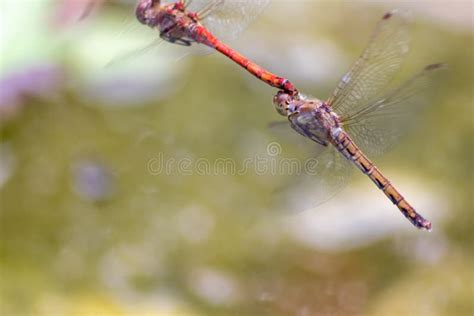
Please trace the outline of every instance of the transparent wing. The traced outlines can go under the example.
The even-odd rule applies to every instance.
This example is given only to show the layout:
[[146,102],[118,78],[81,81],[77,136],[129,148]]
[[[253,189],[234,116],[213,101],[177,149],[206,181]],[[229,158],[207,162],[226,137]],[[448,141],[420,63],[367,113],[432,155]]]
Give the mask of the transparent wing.
[[190,12],[202,12],[203,21],[202,22],[219,40],[228,40],[236,38],[238,34],[242,32],[245,28],[261,14],[271,1],[269,0],[193,0],[187,8]]
[[164,40],[160,38],[157,38],[146,46],[135,48],[136,49],[131,49],[119,55],[113,57],[104,67],[115,67],[121,64],[132,61],[136,58],[143,55],[152,53],[156,53],[159,48],[159,46],[163,44]]
[[[204,6],[198,11],[196,12],[201,20],[203,20],[205,19],[216,10],[221,6],[224,4],[224,0],[213,0],[209,1],[206,1]],[[188,7],[187,7],[188,9],[190,8]]]
[[413,127],[419,118],[418,113],[425,106],[430,102],[427,93],[432,82],[433,75],[443,68],[441,64],[434,64],[426,67],[415,76],[398,87],[389,92],[384,97],[374,98],[374,102],[368,102],[365,107],[356,108],[349,111],[341,119],[345,129],[351,136],[356,143],[366,154],[374,156],[381,154],[392,148],[395,143]]
[[125,64],[132,64],[141,59],[160,59],[168,61],[177,61],[189,55],[204,55],[212,53],[212,49],[202,45],[183,46],[179,45],[171,44],[160,38],[157,30],[145,27],[134,20],[126,20],[120,28],[121,32],[111,40],[116,44],[116,49],[109,57],[105,65],[107,67],[121,67]]
[[[275,172],[272,178],[267,205],[270,210],[285,213],[298,212],[317,207],[332,198],[346,186],[354,168],[344,157],[331,146],[324,147],[300,135],[289,126],[288,121],[286,126],[279,124],[273,124],[271,128],[281,147],[281,153],[275,161]],[[285,136],[279,135],[285,131]]]
[[[262,13],[265,7],[269,4],[269,0],[187,0],[185,3],[187,10],[191,12],[198,12],[203,18],[203,23],[219,40],[234,39],[252,21]],[[134,27],[122,28],[123,31],[119,35],[125,42],[127,39],[127,34],[135,40],[141,37],[141,43],[114,56],[109,61],[109,65],[114,66],[120,64],[124,61],[131,61],[141,56],[149,55],[147,56],[174,55],[176,60],[191,54],[196,55],[204,55],[212,53],[213,50],[203,45],[193,45],[190,47],[181,47],[177,45],[160,45],[159,34],[156,30],[153,30],[140,25],[134,19],[127,22]],[[134,9],[136,5],[136,1],[132,0],[126,0],[127,6]],[[169,0],[167,1],[161,1],[162,5],[176,2],[176,0]]]
[[398,11],[393,11],[386,14],[379,22],[364,52],[355,63],[347,74],[344,75],[328,102],[338,114],[343,115],[348,111],[359,106],[366,104],[386,86],[400,67],[405,56],[409,49],[409,43],[410,39],[408,17],[406,12]]
[[270,206],[271,209],[282,213],[290,213],[299,212],[315,208],[331,199],[347,185],[354,168],[349,161],[344,158],[334,147],[328,146],[322,153],[315,157],[301,161],[302,165],[302,173],[298,175],[287,175],[282,185],[275,189],[272,195]]

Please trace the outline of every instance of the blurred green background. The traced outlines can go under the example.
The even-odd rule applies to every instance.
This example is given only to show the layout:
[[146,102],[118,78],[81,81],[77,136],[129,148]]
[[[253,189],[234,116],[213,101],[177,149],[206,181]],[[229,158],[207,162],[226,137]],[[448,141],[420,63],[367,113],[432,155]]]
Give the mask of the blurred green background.
[[231,159],[236,162],[266,151],[269,144],[286,142],[268,131],[268,123],[280,119],[270,103],[275,92],[220,55],[181,57],[183,51],[164,45],[159,54],[149,54],[104,65],[150,39],[150,32],[133,21],[133,1],[97,2],[85,19],[79,20],[80,1],[3,0],[0,4],[1,89],[0,198],[0,315],[451,315],[473,315],[473,139],[473,4],[468,1],[379,2],[343,1],[275,1],[232,45],[259,63],[294,82],[304,92],[322,98],[328,97],[338,80],[363,49],[375,25],[386,10],[398,7],[412,9],[414,22],[412,49],[401,75],[407,77],[428,63],[445,62],[450,66],[439,79],[432,103],[418,118],[416,129],[395,149],[375,162],[421,212],[433,221],[432,233],[415,230],[367,178],[356,173],[351,183],[332,200],[315,209],[285,217],[264,208],[275,180],[270,174],[259,176],[250,172],[241,175],[156,172],[158,159],[185,161]]

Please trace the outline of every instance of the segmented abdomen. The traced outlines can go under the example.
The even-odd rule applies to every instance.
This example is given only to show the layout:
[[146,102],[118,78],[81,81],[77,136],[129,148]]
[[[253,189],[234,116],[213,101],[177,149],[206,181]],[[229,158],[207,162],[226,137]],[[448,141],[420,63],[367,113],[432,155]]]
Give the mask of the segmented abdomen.
[[333,140],[333,144],[345,157],[351,161],[376,184],[378,188],[382,190],[387,197],[395,204],[406,218],[415,226],[422,229],[431,230],[431,223],[420,215],[415,210],[396,189],[391,183],[369,159],[367,156],[365,156],[345,131],[341,131]]
[[192,27],[192,30],[193,38],[200,43],[215,49],[231,59],[259,79],[272,86],[288,93],[295,96],[298,92],[294,85],[287,79],[278,76],[266,70],[229,47],[220,41],[210,32],[203,26],[197,24]]

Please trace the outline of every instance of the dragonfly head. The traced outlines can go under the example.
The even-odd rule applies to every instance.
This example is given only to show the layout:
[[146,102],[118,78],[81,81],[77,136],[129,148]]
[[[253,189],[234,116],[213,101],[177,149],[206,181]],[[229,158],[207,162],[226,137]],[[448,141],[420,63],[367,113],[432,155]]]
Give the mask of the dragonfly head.
[[273,103],[275,107],[275,108],[280,115],[286,116],[290,115],[296,111],[297,111],[298,98],[296,96],[292,95],[289,94],[284,91],[280,91],[274,96],[273,101]]
[[140,0],[135,11],[136,16],[140,23],[153,27],[156,25],[157,15],[157,14],[160,10],[160,1],[158,0]]

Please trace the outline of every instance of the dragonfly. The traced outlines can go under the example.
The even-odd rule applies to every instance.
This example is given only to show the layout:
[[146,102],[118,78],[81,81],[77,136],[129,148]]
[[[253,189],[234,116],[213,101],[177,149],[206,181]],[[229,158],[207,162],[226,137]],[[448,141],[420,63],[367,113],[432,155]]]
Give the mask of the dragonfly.
[[258,16],[268,4],[270,0],[212,0],[208,1],[200,0],[180,0],[173,2],[165,2],[161,0],[139,0],[135,13],[139,22],[157,30],[162,40],[179,45],[188,46],[195,44],[201,44],[216,50],[226,56],[262,81],[290,95],[297,95],[298,91],[288,79],[278,76],[263,68],[219,40],[214,33],[226,31],[226,33],[236,34]]
[[[349,171],[354,165],[372,180],[376,185],[414,226],[420,229],[431,230],[432,224],[415,210],[395,186],[365,154],[380,154],[388,150],[406,130],[404,129],[417,118],[412,113],[423,104],[425,99],[420,92],[426,91],[434,73],[443,68],[443,64],[430,64],[410,79],[392,89],[390,83],[398,71],[409,49],[409,17],[405,11],[392,11],[385,14],[378,24],[366,48],[347,73],[342,77],[333,94],[326,102],[313,98],[308,98],[302,95],[292,95],[282,90],[274,96],[273,103],[279,114],[286,116],[290,123],[291,128],[311,141],[317,143],[323,154],[316,169],[317,173],[315,180],[308,176],[309,181],[292,192],[301,194],[292,199],[311,198],[313,191],[307,188],[316,182],[320,184],[326,181],[323,177],[329,177],[328,183],[339,187],[345,183]],[[324,196],[314,196],[315,200],[329,198]]]

